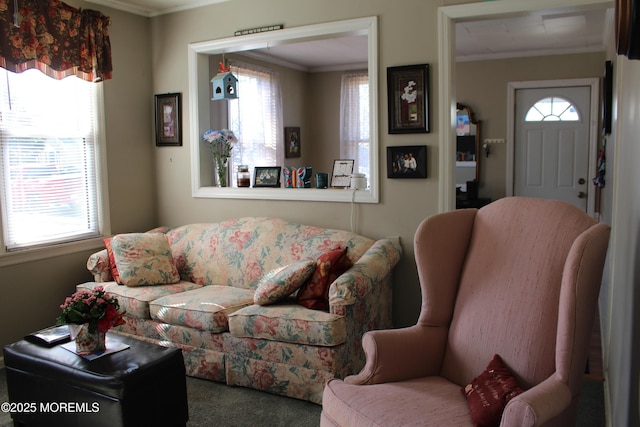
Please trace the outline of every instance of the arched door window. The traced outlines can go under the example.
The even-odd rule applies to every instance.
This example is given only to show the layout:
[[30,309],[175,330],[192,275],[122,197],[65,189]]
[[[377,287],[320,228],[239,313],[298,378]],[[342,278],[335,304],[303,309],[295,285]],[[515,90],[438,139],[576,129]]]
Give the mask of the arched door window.
[[576,106],[566,99],[559,97],[547,97],[536,102],[527,112],[525,116],[525,121],[528,122],[553,121],[580,121],[580,116]]

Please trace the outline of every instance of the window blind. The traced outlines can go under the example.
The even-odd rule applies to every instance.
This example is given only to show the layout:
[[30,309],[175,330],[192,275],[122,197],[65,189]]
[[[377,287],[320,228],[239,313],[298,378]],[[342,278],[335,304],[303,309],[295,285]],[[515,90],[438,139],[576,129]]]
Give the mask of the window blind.
[[34,69],[17,74],[1,69],[0,74],[0,154],[2,174],[1,196],[4,246],[8,250],[72,241],[99,235],[98,200],[96,165],[96,84],[83,81],[75,77],[68,77],[62,80],[55,80]]
[[369,103],[369,84],[368,73],[364,72],[345,73],[342,77],[340,113],[340,150],[342,159],[355,159],[354,172],[363,173],[369,177],[369,146],[370,142]]

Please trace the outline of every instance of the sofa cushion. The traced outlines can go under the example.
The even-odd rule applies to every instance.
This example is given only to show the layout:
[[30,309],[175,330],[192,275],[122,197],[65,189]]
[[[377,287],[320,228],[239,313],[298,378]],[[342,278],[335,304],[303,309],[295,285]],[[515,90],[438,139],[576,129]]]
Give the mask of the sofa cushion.
[[272,304],[281,300],[288,296],[302,286],[309,278],[316,268],[316,262],[312,260],[303,260],[273,270],[264,276],[259,282],[254,294],[254,300],[255,304],[262,305]]
[[349,268],[352,264],[347,255],[347,248],[343,247],[337,247],[321,255],[317,259],[317,266],[311,279],[301,287],[297,295],[297,300],[299,304],[311,309],[329,311],[329,288],[332,282]]
[[485,370],[477,377],[464,387],[462,390],[467,399],[473,422],[475,426],[482,427],[489,427],[498,426],[501,421],[502,414],[506,405],[510,400],[523,392],[519,386],[516,379],[502,360],[500,356],[496,354]]
[[200,330],[205,330],[213,332],[222,332],[228,330],[228,316],[235,311],[253,303],[254,294],[253,290],[225,286],[211,285],[181,293],[159,298],[150,303],[150,315],[153,320],[173,325],[185,326]]
[[121,283],[128,286],[139,286],[177,283],[180,279],[171,251],[168,240],[166,235],[161,233],[132,233],[128,234],[119,234],[110,239],[115,263]]
[[121,309],[125,311],[126,316],[142,319],[150,319],[149,302],[164,296],[183,292],[198,288],[202,286],[191,282],[181,281],[177,283],[173,284],[139,287],[133,287],[121,286],[114,281],[98,283],[94,282],[83,283],[77,286],[78,289],[91,289],[96,286],[103,286],[107,293],[117,298]]
[[267,306],[251,305],[234,312],[229,317],[229,329],[232,336],[239,337],[245,337],[319,346],[333,346],[338,345],[346,341],[346,330],[345,317],[320,311],[307,309],[297,304],[292,299],[285,302]]

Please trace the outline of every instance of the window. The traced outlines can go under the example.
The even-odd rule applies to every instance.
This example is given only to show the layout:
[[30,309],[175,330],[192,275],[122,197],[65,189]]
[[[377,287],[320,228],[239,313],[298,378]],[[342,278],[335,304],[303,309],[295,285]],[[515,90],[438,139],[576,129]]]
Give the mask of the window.
[[98,188],[96,169],[96,118],[99,84],[92,83],[73,77],[57,80],[48,77],[36,70],[30,70],[17,74],[0,69],[0,144],[1,198],[4,250],[13,250],[79,240],[99,235]]
[[525,117],[525,122],[552,121],[579,121],[580,119],[577,108],[569,101],[563,98],[557,97],[549,97],[538,101],[530,108]]
[[[242,89],[238,99],[229,100],[229,128],[235,133],[239,142],[232,152],[232,164],[238,165],[243,164],[254,166],[274,166],[283,164],[284,156],[282,147],[283,135],[281,93],[279,79],[277,73],[267,69],[251,65],[232,62],[229,70],[238,78],[238,87]],[[235,184],[235,180],[230,180]]]
[[349,73],[342,76],[341,99],[340,150],[342,159],[355,159],[354,172],[363,173],[369,178],[369,146],[370,142],[369,129],[369,81],[367,72]]

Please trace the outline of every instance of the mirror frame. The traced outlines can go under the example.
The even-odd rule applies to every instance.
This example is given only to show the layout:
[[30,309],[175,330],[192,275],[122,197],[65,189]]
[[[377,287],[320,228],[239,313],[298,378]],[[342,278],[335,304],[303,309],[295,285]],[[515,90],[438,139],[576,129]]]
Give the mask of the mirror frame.
[[481,144],[480,145],[481,137],[481,121],[475,119],[474,113],[469,106],[457,102],[456,109],[457,111],[464,110],[469,118],[470,124],[476,125],[475,132],[475,151],[476,157],[475,164],[475,181],[480,185],[480,164],[481,154],[480,150]]
[[[189,116],[190,132],[192,197],[197,198],[263,199],[270,200],[322,201],[372,203],[379,203],[378,120],[378,55],[377,16],[297,27],[188,44]],[[203,185],[201,181],[200,136],[203,130],[199,123],[208,120],[209,102],[209,94],[208,61],[201,58],[208,55],[246,51],[286,43],[356,34],[368,36],[368,61],[370,117],[370,144],[369,155],[370,175],[369,179],[370,188],[366,190],[359,190],[300,188],[293,189],[277,188],[222,188]]]

